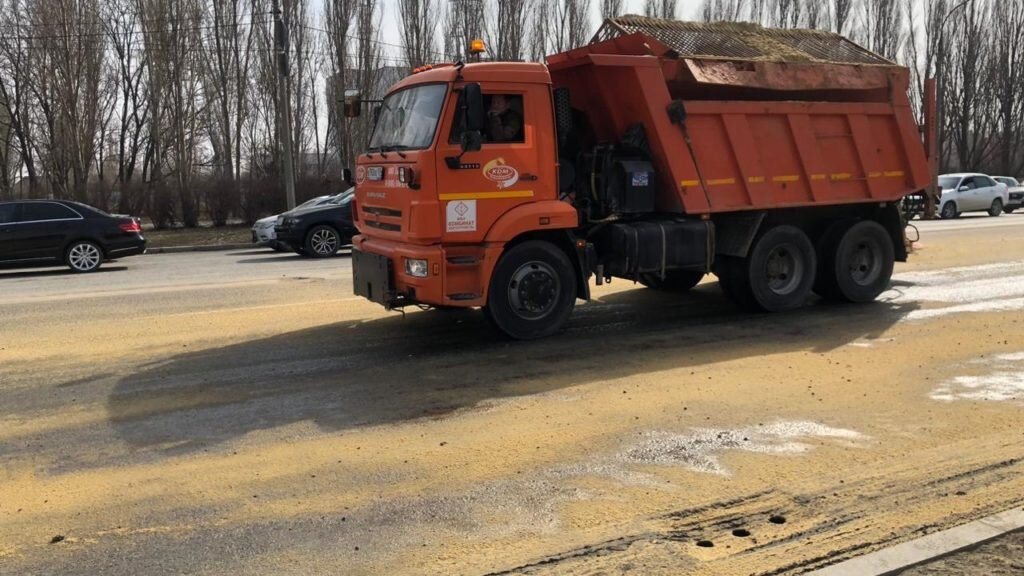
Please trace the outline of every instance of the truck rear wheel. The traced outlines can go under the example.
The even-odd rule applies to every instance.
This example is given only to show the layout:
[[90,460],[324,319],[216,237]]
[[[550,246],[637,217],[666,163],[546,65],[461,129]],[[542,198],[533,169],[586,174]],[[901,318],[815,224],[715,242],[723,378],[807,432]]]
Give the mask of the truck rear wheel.
[[663,279],[660,274],[655,273],[651,274],[642,274],[640,277],[640,283],[649,288],[660,291],[673,292],[686,292],[692,289],[699,284],[706,274],[702,272],[684,270],[674,270],[672,271],[667,271]]
[[552,335],[562,328],[573,310],[576,299],[576,282],[574,268],[564,252],[552,244],[541,241],[529,241],[512,247],[501,258],[496,267],[490,284],[485,313],[490,321],[502,332],[515,339],[522,340],[538,339]]
[[892,238],[882,225],[874,221],[866,220],[849,225],[836,239],[822,246],[820,275],[817,290],[825,298],[856,303],[865,303],[873,301],[889,287],[895,263],[895,253]]
[[720,278],[724,292],[743,308],[750,310],[777,312],[795,309],[803,306],[812,290],[816,275],[816,260],[815,249],[806,235],[798,228],[791,226],[779,226],[771,229],[758,239],[747,258],[725,258],[720,261]]

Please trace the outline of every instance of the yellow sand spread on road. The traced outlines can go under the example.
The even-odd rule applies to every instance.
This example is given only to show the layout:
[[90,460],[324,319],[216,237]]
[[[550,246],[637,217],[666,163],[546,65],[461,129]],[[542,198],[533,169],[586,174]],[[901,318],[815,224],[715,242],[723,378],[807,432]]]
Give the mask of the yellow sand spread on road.
[[[428,388],[445,382],[445,370],[472,370],[481,387],[496,383],[491,399],[469,401],[450,414],[334,431],[303,420],[237,437],[206,451],[173,454],[173,446],[150,461],[50,472],[61,463],[28,457],[6,460],[0,478],[0,561],[44,570],[54,556],[148,534],[177,539],[196,531],[348,515],[374,530],[343,537],[359,545],[306,551],[279,546],[233,563],[237,574],[330,572],[479,574],[536,565],[538,573],[680,573],[725,575],[800,571],[1024,502],[1024,413],[1021,402],[934,402],[927,394],[977,359],[1024,351],[1024,320],[1020,312],[947,316],[924,322],[885,321],[821,308],[806,335],[781,315],[774,323],[732,315],[712,328],[721,338],[676,342],[677,332],[609,330],[607,338],[623,338],[632,352],[612,367],[556,338],[545,344],[467,352],[453,358],[422,359],[406,377]],[[370,304],[341,298],[313,307],[288,307],[286,294],[262,307],[154,317],[141,326],[106,317],[74,326],[26,326],[3,352],[4,366],[78,366],[113,362],[150,370],[183,351],[197,353],[330,324],[344,330],[385,314]],[[249,391],[213,387],[68,408],[2,423],[0,442],[17,442],[41,433],[141,420],[164,414],[245,402]],[[711,455],[715,470],[632,460],[627,455],[654,432],[688,434],[697,429],[754,431],[779,422],[812,422],[839,432],[780,439],[776,453],[727,446]],[[992,233],[935,234],[903,272],[1012,260],[1000,249],[1008,236],[1023,244],[1024,234],[1015,229]],[[531,372],[528,365],[538,353],[560,358],[557,371]],[[619,283],[598,290],[597,308],[634,287]],[[74,532],[62,549],[48,545],[51,535]],[[821,338],[830,321],[842,322],[841,336]],[[96,452],[136,449],[123,446],[96,446]],[[744,325],[753,321],[766,326],[753,335]],[[459,389],[443,392],[458,401]]]

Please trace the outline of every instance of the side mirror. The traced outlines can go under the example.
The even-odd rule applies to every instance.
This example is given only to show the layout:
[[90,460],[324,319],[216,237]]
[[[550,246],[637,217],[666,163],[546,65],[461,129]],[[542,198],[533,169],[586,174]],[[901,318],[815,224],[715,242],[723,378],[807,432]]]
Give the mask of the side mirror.
[[962,186],[957,190],[960,192],[969,192],[971,189],[967,186]]
[[482,147],[482,136],[480,131],[465,131],[461,134],[460,141],[461,149],[463,153],[480,151]]
[[342,172],[342,180],[347,184],[354,187],[353,174],[351,168],[344,168]]
[[483,97],[479,83],[471,83],[464,86],[462,96],[463,102],[464,126],[466,131],[473,132],[482,132],[485,127],[485,115]]
[[349,118],[356,118],[361,116],[362,108],[362,95],[358,92],[347,92],[344,98],[344,115]]

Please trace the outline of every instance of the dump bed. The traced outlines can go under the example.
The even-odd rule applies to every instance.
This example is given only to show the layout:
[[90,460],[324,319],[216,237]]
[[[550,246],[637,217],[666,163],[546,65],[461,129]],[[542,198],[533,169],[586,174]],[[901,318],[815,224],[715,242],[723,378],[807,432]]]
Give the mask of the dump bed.
[[596,141],[615,142],[639,122],[645,129],[647,145],[660,174],[659,211],[694,214],[821,205],[894,201],[928,187],[930,178],[924,150],[908,97],[909,71],[837,35],[820,31],[767,29],[756,25],[691,23],[627,16],[608,20],[588,46],[547,58],[554,85],[569,88],[573,107],[583,111],[589,125],[580,129]]

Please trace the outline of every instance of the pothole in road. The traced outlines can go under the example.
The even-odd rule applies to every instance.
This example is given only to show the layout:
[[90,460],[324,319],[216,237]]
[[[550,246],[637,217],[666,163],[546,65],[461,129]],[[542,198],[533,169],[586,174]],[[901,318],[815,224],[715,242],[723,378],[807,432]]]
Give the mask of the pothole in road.
[[787,520],[784,516],[778,515],[774,515],[769,518],[769,522],[773,524],[780,525],[785,524]]
[[732,530],[732,534],[734,537],[743,538],[749,537],[752,534],[748,530],[740,528]]
[[714,543],[712,541],[708,540],[701,540],[697,542],[697,546],[700,547],[709,548],[714,547]]
[[812,422],[779,422],[731,430],[709,429],[696,429],[688,434],[661,432],[649,432],[643,441],[624,452],[622,458],[630,462],[644,464],[677,465],[696,471],[722,475],[731,473],[721,464],[720,458],[725,451],[738,451],[774,455],[799,455],[809,451],[814,447],[807,441],[817,439],[828,439],[839,442],[854,442],[864,439],[864,435],[852,430],[835,428]]
[[1018,400],[1024,400],[1024,352],[999,355],[985,359],[979,359],[970,363],[974,365],[985,365],[990,371],[986,374],[957,376],[939,385],[928,395],[931,399],[942,402],[967,401],[993,401],[1000,402]]

